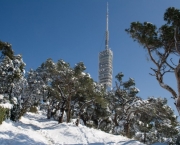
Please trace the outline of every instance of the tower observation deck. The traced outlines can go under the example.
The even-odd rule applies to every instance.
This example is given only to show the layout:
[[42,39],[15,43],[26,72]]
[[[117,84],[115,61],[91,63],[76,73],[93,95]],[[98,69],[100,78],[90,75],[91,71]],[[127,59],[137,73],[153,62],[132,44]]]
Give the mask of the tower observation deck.
[[108,4],[107,2],[107,6],[106,23],[106,31],[105,46],[105,50],[100,52],[99,55],[99,83],[104,85],[106,89],[108,88],[112,88],[112,81],[113,65],[112,66],[113,58],[113,53],[109,47],[109,38],[108,21]]

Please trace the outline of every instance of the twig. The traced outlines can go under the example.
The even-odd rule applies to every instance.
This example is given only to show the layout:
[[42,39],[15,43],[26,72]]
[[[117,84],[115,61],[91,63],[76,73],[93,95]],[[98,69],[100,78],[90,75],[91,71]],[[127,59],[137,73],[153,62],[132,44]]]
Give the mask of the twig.
[[173,65],[177,67],[178,66],[174,64],[172,60],[172,57],[170,60]]

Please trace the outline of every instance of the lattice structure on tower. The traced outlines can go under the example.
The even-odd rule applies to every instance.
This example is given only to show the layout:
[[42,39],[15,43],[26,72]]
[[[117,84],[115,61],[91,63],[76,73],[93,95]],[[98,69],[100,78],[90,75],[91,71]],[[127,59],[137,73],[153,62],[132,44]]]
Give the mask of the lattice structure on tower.
[[112,62],[113,64],[113,53],[111,49],[109,47],[109,39],[108,22],[108,5],[107,3],[107,7],[106,24],[106,33],[105,46],[105,50],[99,53],[99,83],[104,85],[106,89],[108,88],[112,88],[112,79],[113,67]]

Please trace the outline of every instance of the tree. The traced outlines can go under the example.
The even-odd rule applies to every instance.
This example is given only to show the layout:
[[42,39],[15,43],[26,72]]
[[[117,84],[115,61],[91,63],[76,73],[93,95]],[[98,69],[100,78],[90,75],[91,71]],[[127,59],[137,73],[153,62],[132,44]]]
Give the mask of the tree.
[[172,143],[176,141],[175,140],[178,134],[177,126],[179,126],[177,119],[178,118],[174,115],[174,111],[167,105],[167,99],[163,98],[158,98],[150,97],[146,100],[143,101],[146,102],[146,103],[138,105],[136,108],[137,108],[138,112],[139,115],[134,118],[133,119],[134,124],[131,129],[134,130],[134,137],[138,140],[143,142],[147,144],[152,144],[156,142],[161,142],[168,141]]
[[82,119],[85,118],[86,122],[86,125],[92,127],[100,129],[107,132],[109,131],[109,122],[110,124],[109,118],[111,114],[110,109],[109,111],[108,103],[109,103],[106,97],[106,93],[105,89],[103,85],[95,82],[93,82],[92,94],[94,101],[93,105],[89,106],[85,109],[83,114]]
[[[132,39],[136,41],[144,47],[147,51],[151,61],[153,62],[155,66],[150,69],[154,72],[149,74],[156,77],[156,79],[161,87],[165,89],[171,93],[174,100],[175,100],[175,104],[177,109],[180,115],[180,61],[175,63],[172,59],[179,58],[180,52],[180,10],[173,7],[169,7],[164,14],[164,20],[166,23],[159,28],[152,24],[147,22],[142,23],[138,22],[132,22],[130,26],[130,28],[126,29],[126,31],[132,38]],[[167,73],[174,73],[177,82],[177,86],[178,90],[177,91],[169,85],[168,84],[168,83],[164,81],[164,78]]]
[[26,112],[30,110],[31,107],[35,107],[35,106],[37,107],[43,95],[43,91],[41,90],[44,90],[46,86],[45,87],[44,82],[37,72],[38,71],[35,71],[31,69],[29,70],[31,71],[27,72],[26,79],[25,83],[23,84],[23,88],[21,96],[21,108],[17,115],[15,115],[20,117],[23,116]]
[[22,59],[22,56],[20,55],[14,55],[11,44],[5,42],[1,42],[0,40],[0,93],[3,97],[4,96],[2,100],[0,100],[1,103],[8,103],[12,104],[10,119],[14,120],[15,121],[19,119],[18,115],[21,109],[22,105],[22,94],[24,86],[24,85],[26,82],[26,80],[24,76],[24,70],[25,64]]
[[[129,136],[130,132],[129,133],[131,115],[132,115],[134,111],[132,108],[133,108],[132,104],[136,103],[138,101],[142,99],[136,95],[139,91],[139,89],[135,87],[135,83],[134,79],[130,78],[129,79],[128,81],[123,81],[122,79],[124,75],[123,73],[118,73],[116,76],[117,81],[116,82],[116,87],[111,91],[109,91],[106,97],[108,101],[108,106],[111,113],[111,120],[113,121],[112,128],[112,133],[117,134],[124,134],[124,135]],[[123,133],[125,132],[125,134]]]
[[86,68],[82,61],[77,63],[72,69],[69,64],[62,60],[58,60],[55,64],[52,59],[47,59],[47,61],[42,64],[38,69],[34,71],[29,71],[27,79],[29,86],[30,90],[30,94],[38,100],[43,100],[41,106],[47,105],[47,118],[51,118],[52,116],[57,119],[59,123],[63,123],[64,114],[66,117],[66,122],[70,122],[70,119],[73,117],[77,119],[76,125],[78,125],[80,119],[84,119],[83,121],[87,122],[83,114],[87,113],[87,108],[97,103],[101,104],[105,104],[105,101],[103,99],[103,95],[97,92],[96,84],[90,76],[89,74],[84,72]]
[[[138,91],[140,90],[135,87],[135,81],[131,78],[130,77],[128,81],[123,81],[123,78],[124,74],[119,72],[116,76],[117,82],[116,81],[116,86],[112,91],[108,92],[107,99],[109,100],[108,105],[111,112],[111,120],[113,120],[113,123],[111,125],[113,128],[112,134],[119,134],[124,135],[130,138],[135,137],[139,140],[145,143],[153,143],[153,141],[162,141],[164,137],[165,138],[175,139],[175,138],[178,133],[177,129],[176,128],[178,125],[177,119],[172,109],[167,105],[167,101],[166,99],[150,97],[149,98],[145,100],[137,96]],[[168,133],[164,130],[169,129]],[[159,138],[155,138],[158,134]]]

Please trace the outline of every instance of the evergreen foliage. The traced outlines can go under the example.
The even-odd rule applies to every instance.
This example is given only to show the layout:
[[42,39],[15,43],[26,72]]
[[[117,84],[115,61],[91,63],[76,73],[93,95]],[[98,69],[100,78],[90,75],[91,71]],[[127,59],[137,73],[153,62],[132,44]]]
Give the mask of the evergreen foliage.
[[20,55],[14,55],[13,51],[11,47],[11,44],[3,42],[0,41],[0,49],[1,53],[0,62],[0,94],[4,97],[0,99],[0,103],[3,104],[8,103],[12,104],[13,107],[10,108],[10,118],[15,121],[16,120],[20,110],[21,106],[21,96],[24,82],[26,81],[24,77],[24,68],[25,64],[22,59],[22,56]]
[[[74,68],[71,68],[70,65],[62,60],[60,60],[56,63],[51,59],[47,59],[46,63],[45,61],[36,71],[30,70],[27,76],[27,81],[30,88],[26,89],[31,91],[27,94],[31,94],[35,97],[32,97],[31,103],[40,103],[41,108],[47,109],[47,118],[54,117],[60,123],[62,123],[65,114],[66,120],[68,123],[74,116],[78,116],[78,120],[82,117],[86,123],[86,119],[84,118],[85,114],[87,115],[86,109],[92,105],[94,109],[96,105],[97,104],[102,107],[106,106],[106,102],[103,98],[103,94],[104,88],[98,88],[98,84],[93,81],[89,74],[84,72],[86,68],[82,62],[76,64]],[[79,124],[79,120],[78,122],[77,125]]]
[[[172,96],[175,101],[175,104],[180,115],[180,61],[176,62],[173,62],[176,58],[179,59],[180,49],[180,10],[173,7],[169,7],[165,12],[164,14],[164,18],[165,24],[158,28],[154,24],[147,22],[141,23],[137,21],[138,22],[132,22],[130,26],[130,28],[126,29],[126,31],[134,41],[136,41],[144,47],[148,52],[151,61],[155,64],[154,68],[150,69],[154,72],[150,74],[155,77],[157,80],[160,86],[170,92]],[[166,74],[171,73],[173,72],[175,74],[175,78],[177,82],[177,91],[168,84],[168,82],[165,82],[165,78]]]
[[0,106],[0,124],[2,124],[2,123],[5,119],[9,118],[9,110],[10,109],[6,108]]
[[154,105],[153,106],[149,106],[148,110],[150,111],[141,113],[138,120],[134,120],[135,124],[135,128],[134,128],[136,131],[135,138],[147,144],[151,144],[156,142],[160,142],[169,141],[169,143],[171,142],[175,142],[176,139],[178,134],[177,126],[179,126],[177,119],[177,118],[174,114],[173,110],[167,105],[167,101],[166,99],[150,97],[149,99],[148,97],[148,102],[150,102]]

